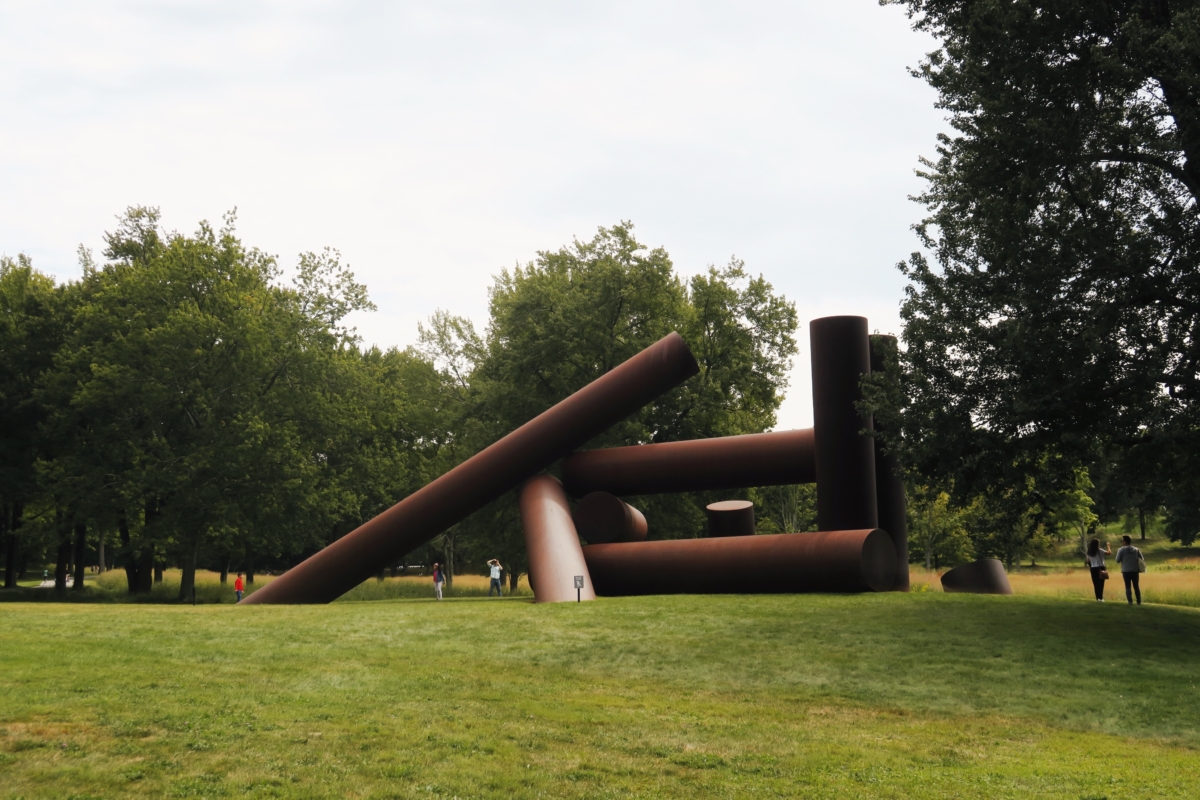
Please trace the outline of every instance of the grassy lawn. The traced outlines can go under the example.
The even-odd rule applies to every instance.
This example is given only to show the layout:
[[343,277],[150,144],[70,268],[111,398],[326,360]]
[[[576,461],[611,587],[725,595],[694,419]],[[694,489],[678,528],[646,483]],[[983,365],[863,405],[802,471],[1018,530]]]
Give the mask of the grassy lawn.
[[983,597],[922,592],[909,595],[650,597],[543,606],[515,600],[341,602],[320,608],[26,603],[0,604],[0,797],[729,797],[1004,797],[1129,798],[1196,797],[1200,739],[1200,610],[1165,606],[1130,607],[1037,596]]

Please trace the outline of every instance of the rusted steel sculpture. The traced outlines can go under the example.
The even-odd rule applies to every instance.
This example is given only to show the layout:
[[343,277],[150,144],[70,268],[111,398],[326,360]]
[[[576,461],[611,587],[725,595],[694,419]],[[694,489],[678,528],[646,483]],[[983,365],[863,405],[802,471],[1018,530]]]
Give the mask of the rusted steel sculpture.
[[440,477],[244,599],[241,603],[323,603],[332,601],[382,568],[539,472],[601,432],[699,372],[696,361],[677,332],[670,334]]
[[590,544],[642,541],[646,540],[648,531],[646,519],[640,511],[607,492],[592,492],[578,502],[573,516],[577,531]]
[[752,502],[744,500],[718,501],[706,506],[706,514],[708,522],[708,536],[713,537],[742,536],[752,536],[756,534],[754,507]]
[[603,490],[618,495],[633,495],[731,489],[815,482],[816,478],[813,429],[787,431],[591,450],[572,454],[563,462],[563,484],[572,497]]
[[895,550],[885,531],[863,530],[653,541],[638,543],[590,545],[582,548],[598,596],[680,593],[773,593],[889,591],[895,580],[896,563]]
[[[542,474],[527,480],[519,491],[519,506],[529,564],[530,583],[537,603],[595,600],[595,593],[572,517],[567,496],[558,480],[551,476]],[[575,576],[583,576],[583,587],[577,590],[574,581]]]
[[953,568],[942,575],[941,580],[944,591],[949,592],[1006,595],[1012,595],[1013,591],[1002,563],[997,559],[983,559]]
[[831,316],[810,321],[818,530],[875,529],[878,525],[874,440],[863,432],[873,428],[870,416],[860,414],[855,405],[862,400],[860,379],[871,371],[867,319],[855,316]]
[[[879,526],[889,533],[897,552],[898,566],[896,584],[893,590],[906,592],[910,590],[909,554],[906,507],[906,493],[894,455],[886,451],[881,440],[875,438],[876,489]],[[871,353],[871,374],[885,373],[884,357],[887,352],[896,348],[896,338],[892,336],[872,335],[870,339]],[[876,432],[880,428],[876,422]]]

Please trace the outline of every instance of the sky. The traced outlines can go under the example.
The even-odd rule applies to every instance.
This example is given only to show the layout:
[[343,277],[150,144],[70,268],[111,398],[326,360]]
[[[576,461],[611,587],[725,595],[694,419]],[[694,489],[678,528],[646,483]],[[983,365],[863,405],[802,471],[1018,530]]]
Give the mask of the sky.
[[103,249],[103,234],[129,205],[158,206],[167,228],[189,233],[236,207],[239,236],[291,267],[300,253],[334,246],[369,290],[378,310],[352,320],[366,343],[403,347],[416,341],[417,324],[441,308],[486,325],[488,288],[495,273],[623,220],[633,221],[639,242],[666,249],[683,276],[738,258],[796,304],[801,322],[798,354],[776,429],[812,425],[807,321],[835,313],[867,316],[872,330],[897,334],[904,279],[894,266],[919,246],[911,229],[922,209],[908,198],[923,188],[914,171],[946,126],[932,90],[908,73],[936,43],[911,29],[902,9],[867,0],[764,2],[521,2],[252,2],[7,2],[0,2],[0,254],[28,253],[36,267],[63,280],[78,278],[77,248]]

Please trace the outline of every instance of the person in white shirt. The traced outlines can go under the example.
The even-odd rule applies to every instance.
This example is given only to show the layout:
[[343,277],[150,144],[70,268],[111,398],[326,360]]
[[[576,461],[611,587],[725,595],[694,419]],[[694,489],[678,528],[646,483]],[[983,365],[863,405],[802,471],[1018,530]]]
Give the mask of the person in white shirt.
[[492,559],[487,562],[490,568],[490,583],[488,596],[492,597],[492,591],[495,590],[499,596],[503,597],[501,578],[501,566],[499,560]]
[[1131,537],[1127,535],[1122,537],[1124,545],[1117,551],[1116,560],[1120,566],[1125,587],[1128,604],[1133,604],[1133,592],[1136,592],[1137,604],[1141,606],[1140,577],[1142,555],[1139,549],[1133,546]]
[[1112,553],[1107,542],[1101,549],[1099,539],[1093,538],[1088,545],[1086,558],[1091,575],[1095,593],[1095,599],[1103,603],[1104,583],[1107,578],[1107,572],[1105,568],[1104,555]]

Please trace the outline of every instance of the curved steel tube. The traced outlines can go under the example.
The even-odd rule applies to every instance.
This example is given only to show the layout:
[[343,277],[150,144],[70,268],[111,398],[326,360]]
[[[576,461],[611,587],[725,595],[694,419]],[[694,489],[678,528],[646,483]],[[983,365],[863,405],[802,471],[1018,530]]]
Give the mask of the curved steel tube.
[[[550,475],[538,475],[525,482],[520,489],[519,502],[521,519],[529,562],[529,579],[537,603],[595,600],[595,593],[572,518],[567,497],[559,481]],[[583,577],[583,587],[577,591],[574,582],[575,575]]]

